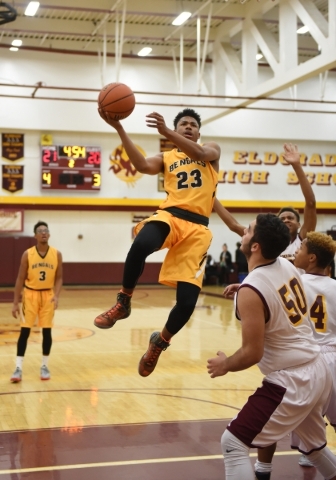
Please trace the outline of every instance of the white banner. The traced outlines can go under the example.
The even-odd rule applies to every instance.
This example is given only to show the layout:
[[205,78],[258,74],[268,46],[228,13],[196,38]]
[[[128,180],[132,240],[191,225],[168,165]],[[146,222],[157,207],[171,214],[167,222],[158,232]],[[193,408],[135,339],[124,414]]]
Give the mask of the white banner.
[[23,232],[23,218],[24,214],[23,210],[4,209],[0,209],[0,232]]

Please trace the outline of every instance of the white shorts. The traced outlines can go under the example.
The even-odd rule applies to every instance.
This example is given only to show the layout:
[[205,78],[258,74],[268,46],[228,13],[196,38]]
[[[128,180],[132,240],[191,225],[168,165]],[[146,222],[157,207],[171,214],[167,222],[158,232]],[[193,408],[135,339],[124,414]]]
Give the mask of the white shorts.
[[332,390],[329,404],[325,413],[328,420],[330,424],[334,427],[336,427],[336,346],[321,346],[321,352],[324,358],[330,369],[333,380],[333,386]]
[[245,444],[250,447],[265,447],[275,443],[291,432],[296,433],[299,438],[298,444],[292,446],[307,454],[314,450],[321,449],[326,443],[326,429],[323,417],[326,407],[329,403],[332,385],[332,377],[323,355],[319,354],[317,359],[300,367],[273,372],[265,377],[262,385],[249,399],[237,416],[227,427],[229,431]]

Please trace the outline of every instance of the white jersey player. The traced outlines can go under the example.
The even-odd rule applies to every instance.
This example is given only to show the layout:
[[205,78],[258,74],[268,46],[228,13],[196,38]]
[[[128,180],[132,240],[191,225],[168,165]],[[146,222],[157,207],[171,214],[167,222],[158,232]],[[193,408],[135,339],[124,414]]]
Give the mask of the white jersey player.
[[232,355],[228,357],[222,352],[218,352],[216,357],[208,360],[208,372],[212,378],[248,368],[257,363],[266,376],[261,387],[252,395],[237,416],[231,421],[222,437],[222,447],[227,478],[234,480],[253,480],[255,475],[249,458],[249,447],[268,447],[293,431],[298,437],[300,451],[307,454],[325,479],[336,480],[336,458],[326,446],[326,432],[323,414],[330,397],[332,384],[331,374],[313,334],[309,319],[307,302],[298,272],[290,262],[277,257],[284,250],[289,240],[289,230],[277,216],[270,214],[259,214],[256,220],[245,230],[241,248],[248,259],[249,273],[239,289],[237,296],[237,313],[242,323],[242,346]]
[[[300,215],[297,210],[290,206],[282,207],[278,214],[279,218],[285,223],[289,230],[290,234],[290,241],[282,253],[281,251],[281,256],[293,262],[295,253],[300,246],[303,239],[306,238],[307,232],[315,231],[317,219],[316,214],[316,202],[314,193],[300,162],[300,154],[296,145],[287,142],[284,146],[283,158],[292,166],[295,173],[305,201],[303,217],[303,225],[300,224]],[[216,198],[214,205],[214,209],[229,229],[243,237],[245,227],[240,224]]]
[[299,234],[298,233],[294,239],[281,254],[281,257],[286,259],[292,262],[294,262],[295,256],[296,251],[300,248],[302,241],[302,240]]
[[310,318],[313,329],[313,333],[329,366],[333,375],[333,393],[326,415],[331,425],[336,428],[336,281],[324,273],[326,269],[333,259],[336,252],[336,243],[331,236],[322,233],[314,232],[309,232],[296,254],[295,262],[295,266],[304,269],[306,273],[301,276],[305,291],[308,304]]
[[[301,271],[305,272],[300,278],[304,287],[311,327],[315,338],[320,346],[324,358],[329,366],[333,379],[333,386],[329,404],[325,409],[326,416],[332,426],[336,428],[336,294],[336,281],[325,275],[325,270],[335,256],[336,244],[331,237],[322,233],[309,232],[296,253],[294,264]],[[258,460],[255,465],[257,478],[267,479],[267,472],[271,472],[271,463],[276,445],[264,449],[260,449],[258,453]],[[306,455],[302,455],[299,460],[300,466],[309,467],[315,466]],[[300,442],[294,433],[291,440],[293,448],[298,448]]]

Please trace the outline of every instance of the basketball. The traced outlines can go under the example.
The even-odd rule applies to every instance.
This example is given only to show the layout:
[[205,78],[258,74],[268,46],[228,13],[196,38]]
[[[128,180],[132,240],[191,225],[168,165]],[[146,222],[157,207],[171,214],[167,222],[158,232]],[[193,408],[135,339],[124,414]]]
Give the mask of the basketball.
[[122,83],[114,82],[116,83],[111,83],[102,88],[99,94],[98,101],[99,108],[109,115],[113,120],[119,120],[123,119],[127,117],[131,114],[134,109],[135,105],[135,99],[133,91],[126,85]]

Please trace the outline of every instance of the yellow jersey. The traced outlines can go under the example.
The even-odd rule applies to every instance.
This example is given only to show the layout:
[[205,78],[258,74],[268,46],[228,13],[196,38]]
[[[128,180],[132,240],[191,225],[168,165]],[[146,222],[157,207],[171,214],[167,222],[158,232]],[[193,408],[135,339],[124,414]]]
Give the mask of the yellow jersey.
[[177,207],[209,218],[213,208],[218,180],[218,175],[212,166],[210,162],[198,161],[192,160],[184,153],[174,148],[173,150],[163,153],[164,173],[164,188],[167,194],[166,198],[159,208],[164,209],[171,207]]
[[37,290],[44,290],[53,289],[55,282],[55,277],[58,265],[57,249],[49,246],[47,253],[43,258],[40,254],[35,246],[28,249],[28,266],[27,277],[25,281],[25,286],[30,289]]

